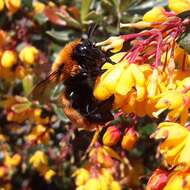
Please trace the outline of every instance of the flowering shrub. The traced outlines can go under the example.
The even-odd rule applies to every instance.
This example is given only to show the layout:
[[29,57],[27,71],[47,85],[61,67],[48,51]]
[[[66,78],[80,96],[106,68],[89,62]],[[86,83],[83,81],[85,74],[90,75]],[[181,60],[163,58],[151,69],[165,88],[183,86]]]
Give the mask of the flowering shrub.
[[[151,8],[148,1],[141,3],[137,1],[94,1],[86,0],[82,1],[58,0],[54,1],[0,0],[0,132],[0,189],[5,190],[16,189],[23,190],[36,189],[116,190],[126,189],[167,190],[190,190],[190,164],[189,149],[190,145],[189,124],[190,92],[190,49],[189,45],[190,5],[189,0],[169,0],[167,4],[155,4]],[[95,46],[103,51],[110,57],[110,61],[101,66],[102,71],[94,82],[93,95],[98,101],[103,101],[113,97],[112,112],[114,119],[93,128],[79,128],[76,123],[69,120],[63,110],[63,106],[59,98],[65,88],[63,83],[55,85],[51,82],[42,84],[37,91],[32,91],[38,83],[46,78],[51,70],[55,71],[65,58],[67,52],[62,51],[63,46],[69,42],[80,37],[87,39],[86,34],[92,23],[98,23],[99,27],[90,40],[95,41]]]

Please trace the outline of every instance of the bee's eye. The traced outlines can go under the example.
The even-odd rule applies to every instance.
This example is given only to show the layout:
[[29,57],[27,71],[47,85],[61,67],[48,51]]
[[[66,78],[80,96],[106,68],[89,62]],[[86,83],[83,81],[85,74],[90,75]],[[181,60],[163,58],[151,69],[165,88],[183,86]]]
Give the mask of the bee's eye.
[[86,56],[88,50],[87,46],[81,45],[79,45],[76,49],[78,55],[83,56],[81,57]]

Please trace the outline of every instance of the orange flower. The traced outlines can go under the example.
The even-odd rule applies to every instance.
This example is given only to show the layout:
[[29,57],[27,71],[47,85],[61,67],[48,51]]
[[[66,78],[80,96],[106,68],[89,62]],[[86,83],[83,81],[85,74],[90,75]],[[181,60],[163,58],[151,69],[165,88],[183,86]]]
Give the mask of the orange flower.
[[121,144],[122,148],[128,150],[128,151],[132,149],[135,145],[139,137],[139,135],[137,131],[132,127],[131,128],[127,128],[122,140]]
[[121,135],[121,133],[117,127],[113,126],[112,127],[108,127],[103,137],[103,141],[104,145],[111,146],[115,145],[116,144],[117,144],[120,139]]
[[168,179],[169,172],[165,171],[166,170],[156,169],[153,173],[151,177],[150,177],[146,187],[146,190],[162,190],[166,184]]

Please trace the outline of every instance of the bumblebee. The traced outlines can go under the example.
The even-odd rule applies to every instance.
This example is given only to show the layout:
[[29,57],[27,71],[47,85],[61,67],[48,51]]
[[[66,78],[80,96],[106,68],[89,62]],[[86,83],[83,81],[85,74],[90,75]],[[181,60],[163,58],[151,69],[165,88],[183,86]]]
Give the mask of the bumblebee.
[[113,101],[113,96],[104,101],[97,101],[93,95],[93,90],[95,83],[96,79],[102,72],[100,68],[106,62],[110,62],[109,57],[103,52],[94,45],[96,44],[87,39],[78,39],[67,44],[59,53],[55,61],[52,65],[51,74],[44,80],[39,83],[37,87],[48,81],[54,81],[63,82],[65,87],[64,91],[60,94],[60,101],[63,107],[63,109],[67,117],[80,128],[92,129],[113,119],[113,117],[110,110],[111,110]]

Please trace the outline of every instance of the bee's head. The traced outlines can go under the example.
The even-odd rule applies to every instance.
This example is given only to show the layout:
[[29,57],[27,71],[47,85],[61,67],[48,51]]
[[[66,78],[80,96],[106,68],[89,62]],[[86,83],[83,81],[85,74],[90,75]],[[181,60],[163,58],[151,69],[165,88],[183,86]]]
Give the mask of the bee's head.
[[75,59],[79,64],[80,65],[86,67],[98,66],[99,67],[107,61],[109,61],[109,57],[107,57],[107,55],[94,45],[96,44],[92,42],[88,39],[84,40],[80,40],[82,41],[75,47],[73,54],[73,59]]

